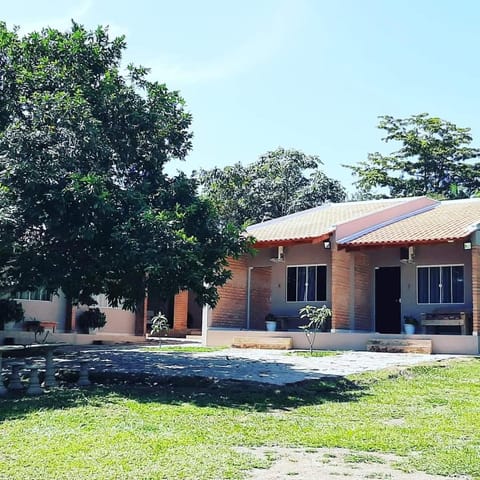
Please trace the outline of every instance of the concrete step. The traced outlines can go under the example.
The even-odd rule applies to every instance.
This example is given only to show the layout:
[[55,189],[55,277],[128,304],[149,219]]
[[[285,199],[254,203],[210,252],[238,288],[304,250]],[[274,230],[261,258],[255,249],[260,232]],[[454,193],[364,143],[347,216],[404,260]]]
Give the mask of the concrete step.
[[188,334],[185,336],[186,340],[199,341],[203,340],[201,334]]
[[234,337],[232,343],[232,347],[239,348],[247,348],[270,349],[287,350],[292,348],[293,345],[293,341],[291,337]]
[[377,352],[400,353],[413,353],[432,354],[432,341],[428,339],[372,339],[367,342],[367,351]]

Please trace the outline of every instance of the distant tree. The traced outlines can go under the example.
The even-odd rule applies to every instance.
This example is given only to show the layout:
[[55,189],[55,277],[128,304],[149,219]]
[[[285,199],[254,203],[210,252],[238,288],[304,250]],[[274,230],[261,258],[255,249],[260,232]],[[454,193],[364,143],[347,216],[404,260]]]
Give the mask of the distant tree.
[[262,155],[255,163],[245,166],[239,163],[222,169],[202,170],[197,175],[205,196],[215,204],[224,220],[236,225],[251,224],[293,213],[319,205],[328,201],[335,202],[343,201],[346,196],[345,190],[339,182],[328,177],[320,170],[321,162],[316,155],[307,155],[300,151],[280,148]]
[[120,62],[125,43],[123,36],[111,40],[103,27],[91,32],[76,24],[67,32],[47,29],[20,37],[17,30],[9,31],[4,23],[0,24],[0,285],[6,290],[29,290],[41,285],[53,293],[60,289],[74,302],[91,303],[93,294],[104,293],[113,304],[121,300],[125,307],[132,308],[142,300],[147,290],[154,287],[166,297],[182,289],[193,289],[201,301],[215,304],[217,297],[216,287],[223,284],[229,276],[225,257],[239,255],[247,245],[237,229],[222,224],[210,201],[198,197],[196,182],[182,175],[168,177],[163,170],[165,163],[174,158],[184,158],[191,147],[190,117],[179,94],[158,83],[147,81],[147,69],[130,65],[125,76],[121,72]]
[[[388,155],[383,155],[377,152],[368,155],[368,160],[353,166],[343,165],[352,170],[358,180],[355,184],[364,198],[370,196],[390,196],[394,197],[405,196],[431,195],[446,199],[469,197],[480,189],[480,165],[469,161],[480,156],[480,149],[469,146],[473,140],[469,128],[461,128],[452,123],[424,113],[403,119],[396,119],[390,116],[381,116],[378,127],[386,132],[385,142],[396,141],[401,143],[400,149]],[[374,192],[374,188],[385,188],[384,192]]]

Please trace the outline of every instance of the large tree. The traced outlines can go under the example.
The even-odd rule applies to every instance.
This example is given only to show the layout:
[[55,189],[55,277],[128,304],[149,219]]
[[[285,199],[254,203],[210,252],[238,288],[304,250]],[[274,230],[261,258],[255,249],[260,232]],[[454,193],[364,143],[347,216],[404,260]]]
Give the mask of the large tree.
[[[378,127],[386,132],[384,142],[399,141],[400,148],[387,156],[377,152],[368,155],[368,159],[353,166],[347,165],[358,178],[356,184],[362,196],[404,196],[433,195],[443,198],[459,198],[471,196],[480,189],[480,165],[471,161],[480,155],[480,149],[470,146],[472,139],[469,128],[461,128],[450,122],[423,113],[403,119],[397,119],[390,116],[381,116]],[[381,189],[375,192],[376,187]]]
[[223,168],[215,168],[211,170],[200,170],[198,176],[204,195],[216,205],[223,219],[239,226],[255,223],[293,213],[316,206],[328,201],[336,202],[345,200],[345,191],[339,182],[328,177],[320,168],[322,164],[318,156],[306,154],[300,151],[279,148],[261,155],[256,162],[245,166],[239,163]]
[[238,231],[220,221],[211,203],[197,196],[197,182],[184,176],[167,177],[163,166],[172,158],[184,158],[191,147],[190,117],[178,92],[168,90],[165,85],[149,81],[146,68],[129,65],[122,75],[121,58],[126,45],[123,37],[110,39],[107,29],[100,27],[93,33],[74,23],[68,32],[47,29],[21,37],[17,30],[9,31],[4,23],[0,23],[0,284],[6,290],[24,290],[42,286],[53,292],[61,290],[74,301],[89,302],[92,294],[103,293],[114,303],[121,299],[126,307],[133,308],[151,287],[166,297],[182,289],[193,289],[201,301],[214,304],[217,298],[216,287],[223,284],[229,276],[225,258],[240,254],[246,246]]

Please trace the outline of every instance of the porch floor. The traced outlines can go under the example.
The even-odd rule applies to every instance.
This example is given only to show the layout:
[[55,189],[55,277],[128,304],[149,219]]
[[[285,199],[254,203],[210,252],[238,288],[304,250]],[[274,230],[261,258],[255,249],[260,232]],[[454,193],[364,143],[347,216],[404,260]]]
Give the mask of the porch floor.
[[[480,351],[480,337],[471,335],[419,334],[410,335],[398,334],[380,334],[373,332],[318,332],[315,337],[314,348],[320,350],[343,350],[366,351],[368,340],[390,340],[399,339],[432,340],[432,353],[445,354],[455,354],[478,355]],[[292,338],[294,349],[308,349],[309,345],[304,332],[300,330],[284,331],[278,331],[248,330],[211,327],[206,332],[204,341],[207,346],[231,346],[235,337],[251,337],[260,339],[264,337],[283,337],[287,335]]]

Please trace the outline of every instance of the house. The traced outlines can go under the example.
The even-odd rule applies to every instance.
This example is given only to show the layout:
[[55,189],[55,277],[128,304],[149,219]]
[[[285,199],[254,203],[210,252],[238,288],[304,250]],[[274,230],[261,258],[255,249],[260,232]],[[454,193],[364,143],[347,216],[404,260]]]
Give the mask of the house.
[[[107,323],[94,338],[87,336],[77,335],[76,319],[85,306],[68,306],[66,299],[62,292],[53,296],[40,287],[34,291],[17,292],[14,297],[23,307],[26,320],[33,319],[38,320],[51,328],[55,324],[55,335],[52,331],[49,337],[53,340],[81,343],[90,343],[94,340],[117,341],[137,341],[139,336],[144,338],[147,331],[149,319],[160,310],[169,317],[173,326],[170,332],[170,336],[184,336],[189,333],[199,333],[201,328],[202,309],[195,301],[195,297],[192,293],[187,291],[181,292],[167,302],[160,300],[158,295],[150,295],[136,312],[125,310],[120,306],[112,307],[104,294],[95,296],[96,305],[106,316]],[[71,322],[67,318],[67,307],[72,309]],[[16,325],[12,328],[17,331],[22,330],[22,325]],[[0,337],[11,334],[13,332],[0,332]]]
[[[298,310],[305,305],[326,305],[332,309],[332,327],[330,333],[321,334],[317,344],[317,348],[347,348],[364,349],[369,339],[403,336],[405,316],[425,320],[419,331],[423,338],[432,339],[433,352],[466,353],[479,353],[480,309],[480,199],[438,201],[424,197],[329,204],[251,226],[247,232],[255,237],[257,253],[229,262],[234,276],[220,291],[220,300],[215,309],[204,309],[204,329],[207,345],[229,344],[235,335],[265,335],[264,317],[269,312],[283,319],[281,326],[293,338],[294,347],[304,345],[303,333],[295,330],[303,321],[298,318]],[[286,336],[285,331],[267,334]]]

